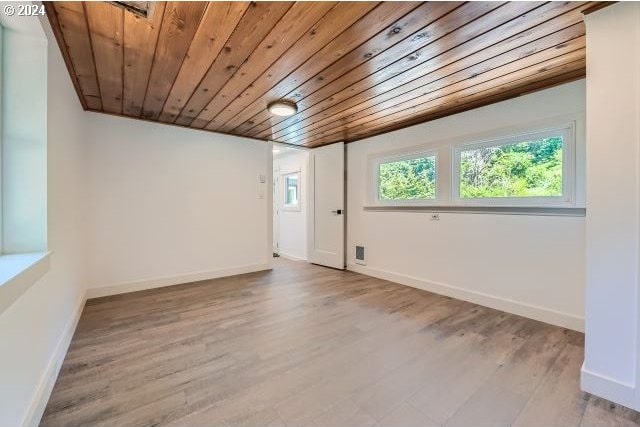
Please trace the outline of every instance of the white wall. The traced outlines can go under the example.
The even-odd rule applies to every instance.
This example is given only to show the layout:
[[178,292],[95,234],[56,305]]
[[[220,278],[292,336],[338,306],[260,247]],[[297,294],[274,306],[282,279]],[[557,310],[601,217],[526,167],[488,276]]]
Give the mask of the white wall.
[[[92,296],[165,285],[267,268],[271,261],[271,179],[271,144],[109,116],[83,112],[51,30],[46,23],[48,51],[46,154],[47,202],[47,242],[51,255],[48,271],[0,315],[0,426],[37,426],[87,295]],[[264,183],[260,183],[259,175],[264,175]]]
[[[87,231],[89,296],[191,281],[268,268],[271,259],[270,234],[271,226],[270,143],[216,134],[87,112],[84,119],[90,133],[86,141],[87,184],[91,190],[86,199],[86,216],[91,219]],[[259,183],[260,174],[264,176],[265,182]]]
[[58,366],[65,354],[67,343],[84,300],[83,224],[84,174],[82,124],[83,114],[57,46],[50,42],[48,49],[47,149],[48,211],[48,247],[52,252],[49,271],[6,310],[0,316],[0,426],[37,425],[55,378]]
[[[580,81],[353,143],[347,145],[348,174],[347,179],[347,262],[350,269],[542,320],[580,330],[583,326],[584,308],[584,217],[534,216],[456,213],[440,213],[440,221],[432,221],[428,213],[363,211],[367,202],[367,159],[371,155],[419,145],[438,147],[450,140],[503,135],[506,129],[526,128],[530,124],[561,116],[583,116],[585,108],[585,81]],[[579,119],[577,129],[577,156],[584,162],[584,119]],[[355,266],[355,245],[365,245],[366,267]],[[584,167],[578,170],[578,199],[584,201]]]
[[638,359],[639,329],[640,194],[640,3],[615,3],[587,16],[587,98],[588,206],[586,222],[586,281],[587,287],[585,360],[582,376],[582,389],[634,408],[640,410],[640,363]]
[[[279,252],[282,256],[303,260],[307,260],[307,222],[308,200],[306,191],[308,184],[308,152],[289,149],[274,156],[273,164],[274,172],[278,170],[279,177],[276,201],[279,212],[278,236]],[[291,172],[300,172],[300,210],[284,210],[284,182],[283,175]]]

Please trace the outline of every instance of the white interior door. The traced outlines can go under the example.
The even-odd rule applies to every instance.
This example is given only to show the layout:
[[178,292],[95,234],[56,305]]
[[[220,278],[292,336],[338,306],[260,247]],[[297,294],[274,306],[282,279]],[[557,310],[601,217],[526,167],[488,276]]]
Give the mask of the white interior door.
[[308,222],[309,226],[308,258],[310,262],[317,264],[340,269],[345,269],[345,215],[344,211],[345,197],[344,145],[342,142],[311,150],[309,158],[309,183],[310,205]]

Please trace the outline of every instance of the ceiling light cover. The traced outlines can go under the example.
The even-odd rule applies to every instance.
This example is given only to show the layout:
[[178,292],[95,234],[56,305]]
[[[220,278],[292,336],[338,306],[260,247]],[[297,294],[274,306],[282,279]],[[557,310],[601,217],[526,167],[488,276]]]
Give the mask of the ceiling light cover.
[[297,113],[297,107],[295,103],[288,101],[276,101],[269,104],[267,108],[269,112],[275,115],[284,117],[291,116]]

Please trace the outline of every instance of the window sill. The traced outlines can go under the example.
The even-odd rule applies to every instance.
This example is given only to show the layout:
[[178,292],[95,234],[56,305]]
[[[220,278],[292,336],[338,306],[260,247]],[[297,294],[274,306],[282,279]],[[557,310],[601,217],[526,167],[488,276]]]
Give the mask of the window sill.
[[586,214],[586,208],[576,207],[521,207],[462,206],[409,206],[364,206],[364,211],[379,212],[419,212],[481,214],[521,215],[540,216],[557,216],[584,217]]
[[0,256],[0,315],[12,304],[49,270],[49,260],[50,252],[38,252],[34,253],[3,255]]

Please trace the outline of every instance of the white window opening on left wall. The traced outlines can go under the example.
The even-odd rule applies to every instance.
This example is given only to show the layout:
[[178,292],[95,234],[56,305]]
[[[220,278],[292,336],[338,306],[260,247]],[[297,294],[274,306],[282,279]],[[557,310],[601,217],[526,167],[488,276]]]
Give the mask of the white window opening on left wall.
[[0,95],[0,142],[1,146],[0,171],[2,191],[0,195],[0,313],[6,309],[48,270],[47,221],[46,192],[47,152],[46,148],[47,128],[47,40],[42,25],[37,17],[12,17],[0,15],[1,80]]

